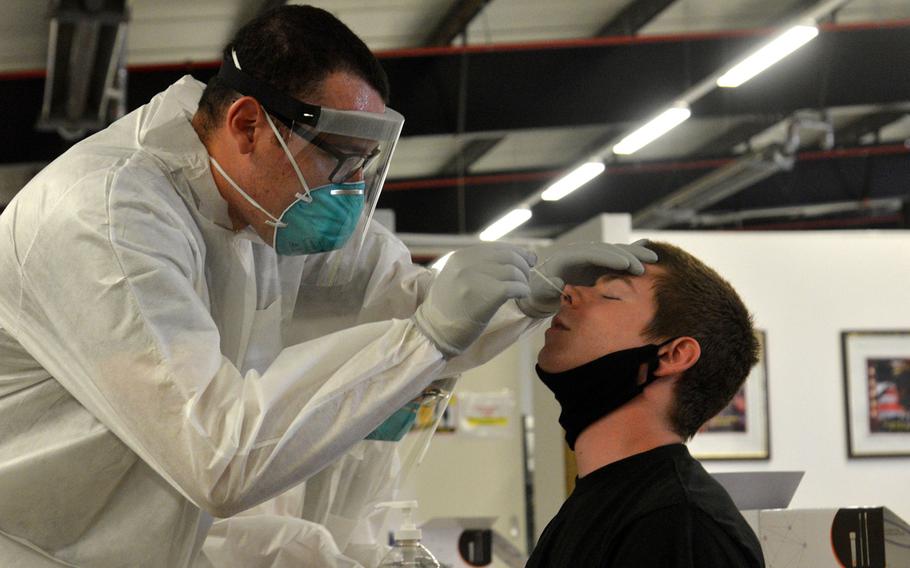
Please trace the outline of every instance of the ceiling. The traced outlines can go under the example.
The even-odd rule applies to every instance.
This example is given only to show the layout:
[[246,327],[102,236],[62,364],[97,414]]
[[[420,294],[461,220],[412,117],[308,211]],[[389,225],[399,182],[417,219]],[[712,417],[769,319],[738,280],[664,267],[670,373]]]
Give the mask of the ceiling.
[[[602,212],[629,212],[641,227],[755,229],[908,228],[910,181],[910,3],[906,0],[851,0],[822,19],[820,36],[780,63],[738,89],[710,89],[691,102],[691,119],[632,156],[609,156],[606,172],[560,202],[539,202],[532,197],[591,155],[598,155],[643,122],[765,42],[795,18],[830,2],[807,0],[338,0],[309,1],[336,14],[377,52],[391,79],[391,105],[407,118],[379,207],[394,211],[399,233],[475,234],[518,203],[532,201],[533,218],[512,235],[550,238]],[[220,50],[240,23],[277,1],[160,1],[132,3],[127,35],[127,108],[135,108],[187,71],[205,81],[216,71]],[[53,132],[37,132],[48,47],[48,13],[34,10],[34,0],[4,0],[0,9],[0,102],[6,110],[0,129],[0,204],[6,201],[36,170],[72,144]]]

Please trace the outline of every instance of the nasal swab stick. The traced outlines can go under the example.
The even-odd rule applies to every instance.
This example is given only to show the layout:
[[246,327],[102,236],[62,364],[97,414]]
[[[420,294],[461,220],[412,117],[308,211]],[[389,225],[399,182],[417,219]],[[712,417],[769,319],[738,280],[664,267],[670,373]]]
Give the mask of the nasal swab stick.
[[531,271],[537,274],[548,284],[559,292],[561,296],[564,296],[563,289],[556,284],[535,267],[531,267]]

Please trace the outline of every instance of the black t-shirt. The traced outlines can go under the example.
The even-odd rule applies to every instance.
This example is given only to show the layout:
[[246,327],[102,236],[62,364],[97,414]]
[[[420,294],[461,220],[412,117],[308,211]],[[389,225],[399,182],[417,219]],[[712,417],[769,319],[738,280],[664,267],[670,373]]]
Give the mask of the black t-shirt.
[[726,492],[689,453],[686,445],[674,444],[656,448],[607,465],[577,480],[575,489],[546,528],[525,567],[644,568],[714,568],[764,567],[764,562],[759,541]]

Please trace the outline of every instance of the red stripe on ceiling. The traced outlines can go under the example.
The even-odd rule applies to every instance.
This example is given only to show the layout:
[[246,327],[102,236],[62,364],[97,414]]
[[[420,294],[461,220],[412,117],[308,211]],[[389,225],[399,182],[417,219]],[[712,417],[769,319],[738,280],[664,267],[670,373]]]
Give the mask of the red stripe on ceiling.
[[420,189],[428,189],[459,186],[460,182],[471,185],[481,185],[486,184],[491,185],[524,181],[534,181],[552,179],[564,170],[553,170],[555,171],[513,173],[488,175],[468,176],[461,178],[456,177],[444,178],[432,178],[392,181],[384,183],[383,191],[390,191]]
[[910,153],[910,148],[905,144],[893,144],[888,145],[848,148],[830,150],[810,151],[800,152],[796,158],[800,161],[807,161],[844,158],[857,158],[880,155],[893,155]]
[[[627,36],[613,36],[541,41],[458,46],[425,47],[379,50],[375,52],[379,58],[396,58],[441,55],[457,55],[465,53],[482,53],[596,47],[623,45],[639,45],[657,43],[667,43],[732,38],[769,36],[779,32],[781,28],[753,28],[738,30],[728,30],[682,34],[662,34]],[[910,18],[878,22],[862,22],[846,24],[819,24],[820,31],[828,33],[901,28],[910,27]]]

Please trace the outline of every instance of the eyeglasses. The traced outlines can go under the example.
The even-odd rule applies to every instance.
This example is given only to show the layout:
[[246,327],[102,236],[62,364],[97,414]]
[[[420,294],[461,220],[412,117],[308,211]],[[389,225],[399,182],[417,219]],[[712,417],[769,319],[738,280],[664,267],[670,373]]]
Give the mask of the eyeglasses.
[[336,160],[336,164],[333,170],[329,176],[329,180],[333,183],[342,183],[348,180],[356,174],[359,170],[367,168],[374,158],[380,154],[380,148],[377,146],[368,154],[351,153],[343,151],[320,137],[316,136],[308,141],[331,156]]
[[329,177],[329,181],[333,183],[342,183],[348,180],[361,170],[367,168],[376,157],[381,154],[381,147],[377,146],[367,154],[346,152],[326,140],[319,134],[306,125],[297,125],[292,121],[286,119],[280,115],[271,114],[293,133],[305,141],[315,146],[333,158],[336,163]]

